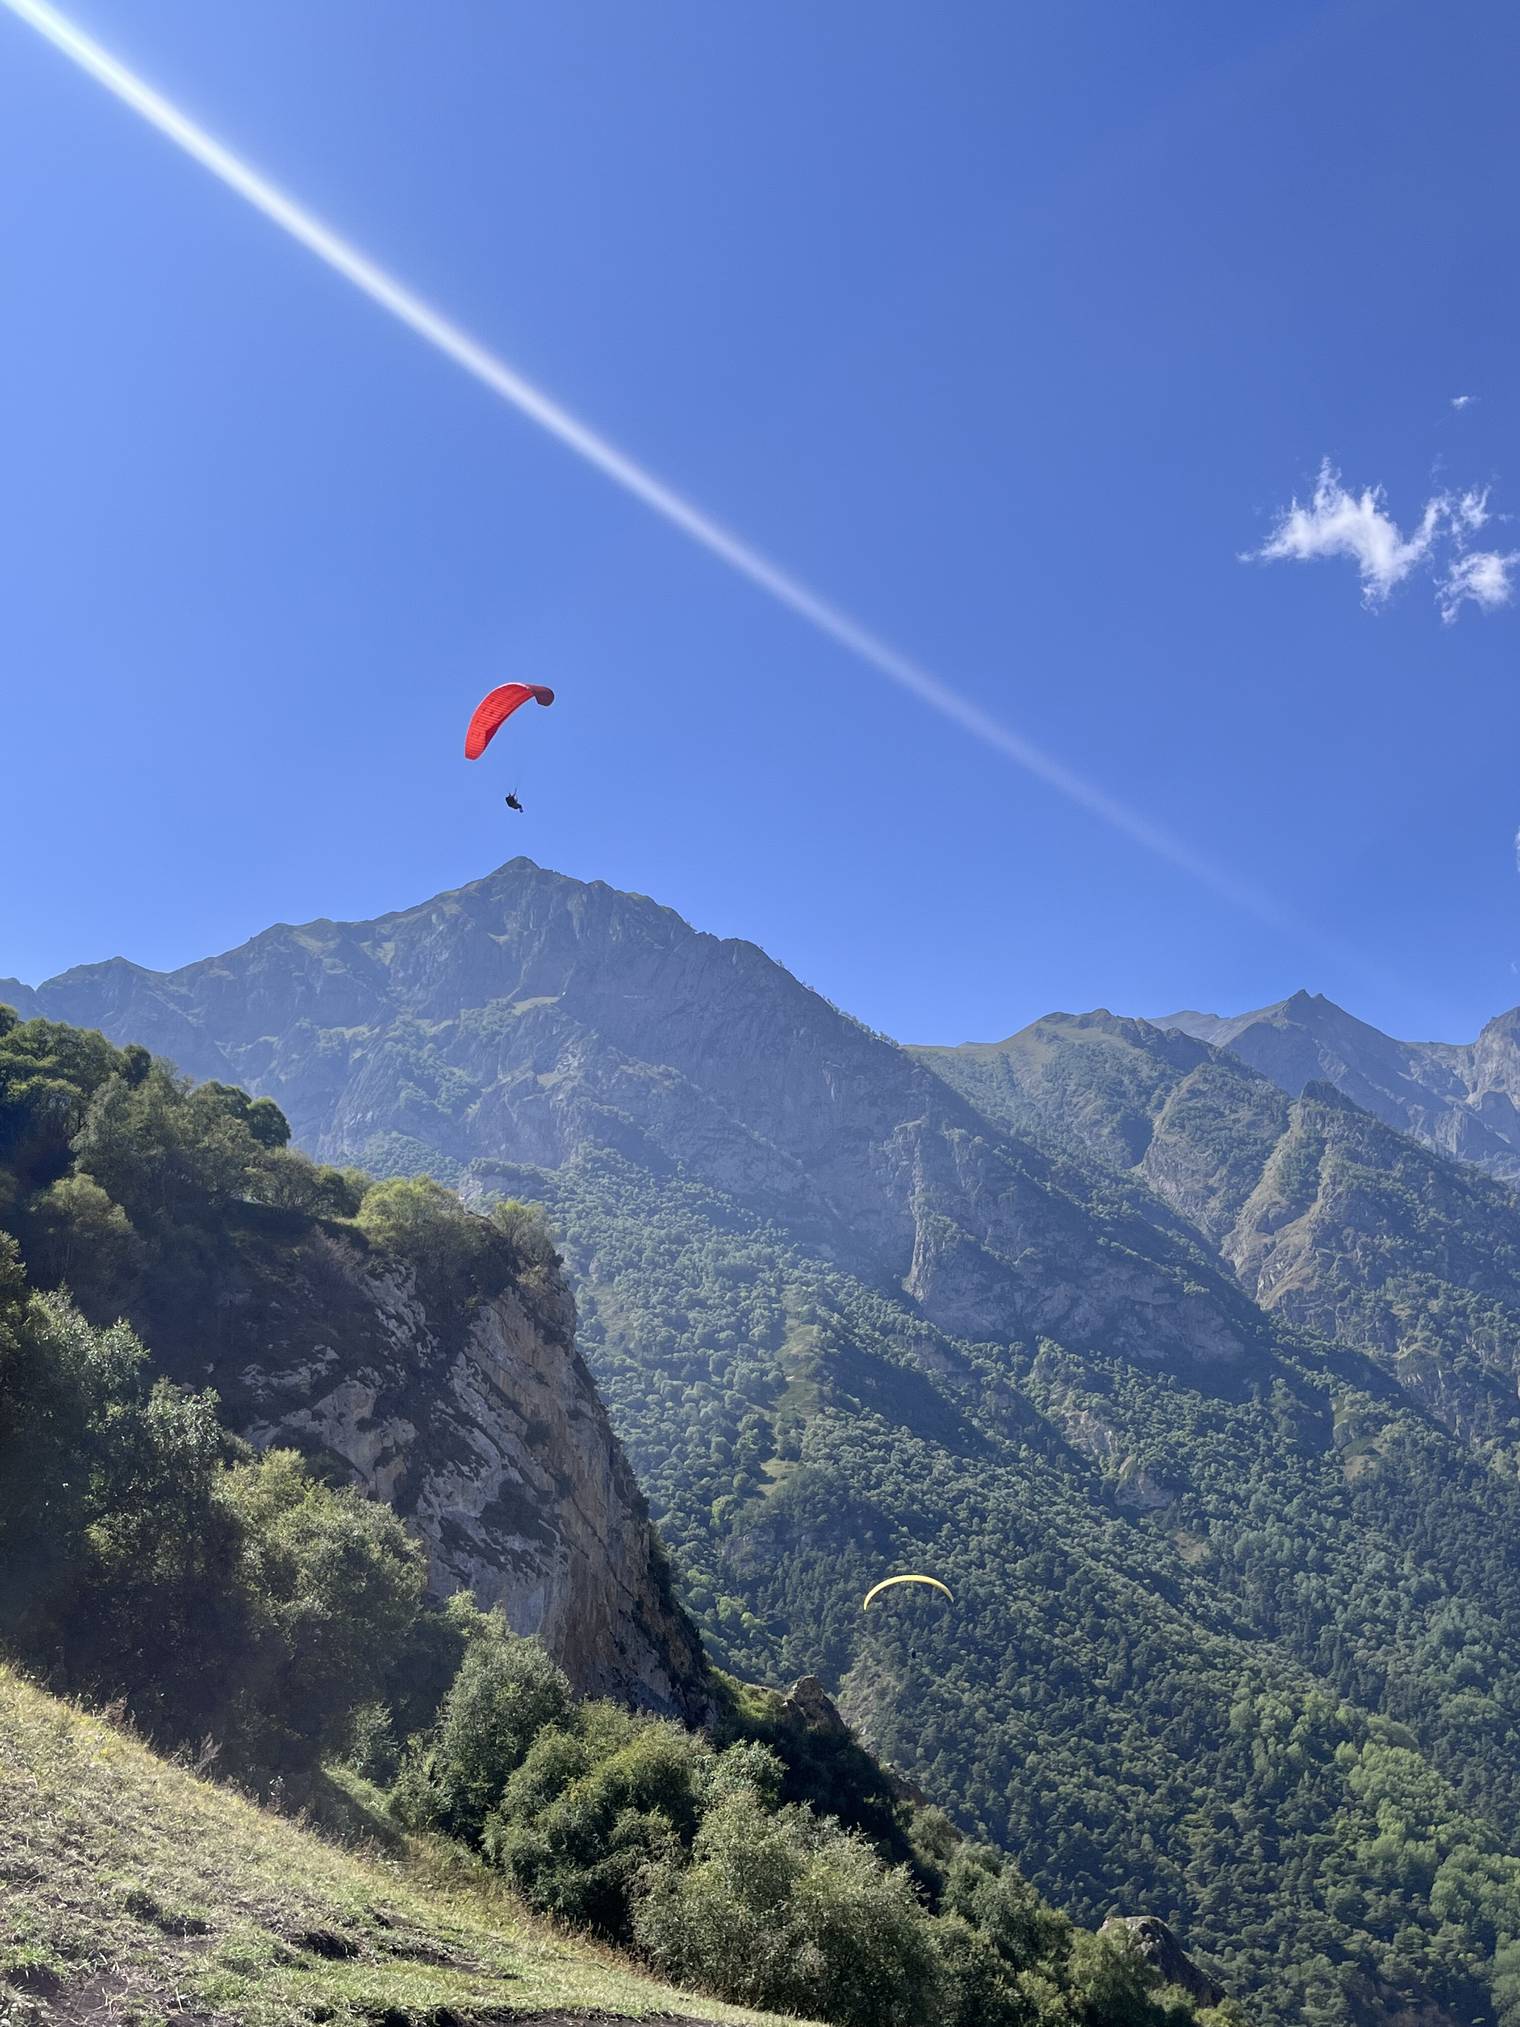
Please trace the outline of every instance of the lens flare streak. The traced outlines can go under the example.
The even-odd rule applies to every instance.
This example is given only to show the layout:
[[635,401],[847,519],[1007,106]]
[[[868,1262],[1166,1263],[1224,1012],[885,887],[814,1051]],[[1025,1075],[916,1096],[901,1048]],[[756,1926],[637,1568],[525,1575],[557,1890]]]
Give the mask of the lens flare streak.
[[0,0],[7,9],[210,173],[369,299],[590,466],[780,605],[884,678],[1101,821],[1250,913],[1286,927],[1282,913],[1266,896],[1246,887],[1169,833],[1018,733],[824,597],[688,500],[433,307],[223,145],[45,0]]

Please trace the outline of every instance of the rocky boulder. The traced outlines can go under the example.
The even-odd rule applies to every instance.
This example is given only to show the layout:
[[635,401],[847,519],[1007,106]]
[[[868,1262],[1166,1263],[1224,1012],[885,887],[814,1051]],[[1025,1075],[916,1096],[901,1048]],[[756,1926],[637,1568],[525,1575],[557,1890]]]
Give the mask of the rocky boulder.
[[1112,1916],[1102,1925],[1101,1935],[1121,1935],[1164,1984],[1178,1987],[1200,2006],[1211,2007],[1220,2004],[1226,1995],[1223,1987],[1187,1954],[1166,1922],[1155,1916]]

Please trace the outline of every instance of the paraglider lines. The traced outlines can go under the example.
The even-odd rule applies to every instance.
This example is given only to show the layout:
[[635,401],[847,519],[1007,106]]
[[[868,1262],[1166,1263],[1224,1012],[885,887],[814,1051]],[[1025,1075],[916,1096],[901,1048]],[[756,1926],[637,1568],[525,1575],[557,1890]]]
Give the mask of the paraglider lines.
[[552,437],[750,583],[886,679],[1103,822],[1242,908],[1281,926],[1291,926],[1271,901],[1202,858],[1165,829],[1122,803],[967,698],[693,504],[439,312],[218,141],[45,0],[0,0],[2,4],[200,165],[367,297]]

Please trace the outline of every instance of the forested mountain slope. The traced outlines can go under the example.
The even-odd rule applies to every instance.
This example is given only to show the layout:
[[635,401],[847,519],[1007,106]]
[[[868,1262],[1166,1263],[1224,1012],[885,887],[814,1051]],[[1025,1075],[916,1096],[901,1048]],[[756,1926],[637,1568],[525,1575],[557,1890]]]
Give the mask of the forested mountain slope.
[[989,1114],[1056,1142],[1077,1143],[1099,1161],[1141,1180],[1213,1247],[1260,1305],[1292,1322],[1368,1352],[1428,1411],[1514,1468],[1520,1433],[1520,1204],[1510,1187],[1388,1126],[1327,1083],[1310,1083],[1295,1099],[1232,1053],[1171,1030],[1101,1012],[1048,1016],[1002,1043],[914,1052]]
[[[1374,2020],[1440,1995],[1436,2018],[1481,2019],[1495,1978],[1434,1913],[1468,1867],[1513,1883],[1517,1678],[1512,1494],[1416,1415],[1315,1360],[1282,1358],[1244,1400],[1122,1360],[1041,1343],[972,1345],[929,1331],[905,1304],[849,1280],[698,1186],[660,1183],[604,1156],[538,1180],[584,1276],[587,1348],[679,1557],[693,1572],[689,1597],[725,1658],[756,1675],[816,1665],[878,1748],[1010,1848],[1051,1895],[1093,1920],[1113,1903],[1161,1908],[1267,2019]],[[931,1568],[955,1588],[955,1611],[914,1605],[874,1624],[857,1609],[866,1582],[891,1567]],[[1423,1876],[1410,1837],[1434,1862]]]
[[[213,1081],[192,1088],[135,1044],[0,1010],[0,1653],[273,1803],[284,1797],[402,1847],[404,1830],[447,1837],[446,1864],[483,1863],[525,1902],[691,1986],[860,2027],[1182,2027],[1224,1995],[1153,1916],[1085,1935],[1045,1904],[1004,1856],[970,1843],[862,1751],[815,1680],[784,1695],[715,1678],[705,1667],[566,1326],[568,1301],[538,1215],[509,1202],[477,1217],[432,1180],[372,1181],[292,1154],[275,1105]],[[26,1692],[0,1669],[0,2008],[31,2023],[153,2012],[164,1979],[240,2019],[464,2020],[493,2005],[515,1952],[489,1930],[455,1951],[424,1921],[419,1966],[397,1967],[417,1920],[322,1900],[339,1869],[275,1889],[267,1859],[281,1839],[115,1741],[136,1782],[114,1778],[110,1735]],[[522,1639],[458,1585],[462,1573],[541,1639]],[[158,1355],[116,1315],[124,1309],[162,1338]],[[621,1531],[607,1527],[607,1482],[624,1493]],[[205,1375],[228,1382],[228,1400],[182,1383]],[[71,1734],[89,1741],[83,1779],[66,1746]]]
[[1293,1096],[1313,1081],[1327,1081],[1381,1119],[1433,1147],[1509,1180],[1520,1179],[1520,1007],[1490,1020],[1473,1044],[1405,1042],[1390,1037],[1320,996],[1301,991],[1275,1005],[1230,1018],[1195,1012],[1177,1012],[1153,1023],[1230,1050]]
[[[1141,1178],[1037,1140],[806,991],[751,946],[701,937],[654,903],[557,878],[519,860],[484,882],[376,923],[273,930],[238,951],[162,978],[119,964],[69,974],[39,999],[280,1099],[310,1149],[546,1202],[577,1275],[584,1349],[721,1658],[764,1680],[817,1671],[877,1745],[962,1817],[1006,1843],[1041,1886],[1084,1919],[1143,1908],[1175,1919],[1264,2022],[1491,2021],[1509,1994],[1508,1939],[1520,1929],[1520,1645],[1517,1492],[1423,1413],[1371,1356],[1301,1334],[1251,1301],[1216,1254],[1207,1221],[1165,1206]],[[865,1584],[899,1566],[935,1569],[956,1591],[954,1610],[910,1597],[861,1617]],[[1206,1190],[1221,1219],[1244,1176]]]

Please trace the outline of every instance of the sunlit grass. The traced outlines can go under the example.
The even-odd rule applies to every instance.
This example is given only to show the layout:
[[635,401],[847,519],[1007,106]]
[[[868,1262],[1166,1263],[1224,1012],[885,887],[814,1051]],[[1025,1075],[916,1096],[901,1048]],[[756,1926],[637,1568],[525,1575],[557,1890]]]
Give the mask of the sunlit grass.
[[[775,2018],[683,1994],[642,1976],[608,1951],[535,1922],[482,1870],[449,1847],[427,1842],[345,1849],[154,1756],[111,1724],[60,1703],[0,1668],[0,2022],[93,2015],[143,2027],[187,2014],[275,2027],[290,2023],[444,2023],[556,2010],[750,2024]],[[358,1783],[351,1792],[354,1822],[362,1826],[367,1797]]]

